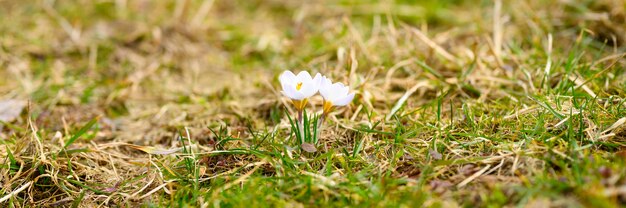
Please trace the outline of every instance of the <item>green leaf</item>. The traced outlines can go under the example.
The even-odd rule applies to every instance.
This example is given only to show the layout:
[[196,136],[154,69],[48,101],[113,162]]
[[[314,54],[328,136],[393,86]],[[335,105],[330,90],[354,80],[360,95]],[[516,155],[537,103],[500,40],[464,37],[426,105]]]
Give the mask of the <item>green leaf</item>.
[[61,151],[63,152],[60,152],[68,155],[76,153],[85,152],[90,152],[91,150],[87,148],[81,148],[77,149],[63,150]]
[[541,106],[549,111],[556,117],[561,120],[565,118],[565,116],[557,112],[551,106],[546,103],[542,102],[536,98],[532,97],[533,96],[528,96],[528,98],[529,98],[537,103]]
[[438,72],[432,68],[422,61],[418,60],[415,60],[415,62],[428,72],[432,74],[436,77],[441,80],[443,80],[443,75],[442,75]]
[[362,149],[364,141],[365,141],[365,137],[363,136],[361,136],[361,138],[359,142],[353,149],[353,157],[356,157]]
[[100,117],[97,117],[91,120],[75,133],[65,144],[63,148],[64,149],[65,149],[83,135],[95,124],[96,124],[99,118]]
[[17,162],[13,155],[8,146],[4,146],[6,147],[8,157],[12,165],[17,163]]
[[82,201],[85,194],[85,192],[86,191],[82,190],[79,195],[78,198],[76,198],[72,204],[71,208],[76,208],[80,206],[80,204]]

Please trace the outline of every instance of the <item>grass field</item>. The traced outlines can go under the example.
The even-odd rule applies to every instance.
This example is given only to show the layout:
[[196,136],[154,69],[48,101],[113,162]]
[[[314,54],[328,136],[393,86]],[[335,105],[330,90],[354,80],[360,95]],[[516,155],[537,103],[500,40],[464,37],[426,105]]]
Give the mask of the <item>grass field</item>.
[[[0,0],[0,182],[0,207],[430,207],[626,207],[626,0],[507,1],[503,0],[395,1],[320,0],[310,1],[268,0],[158,0]],[[295,115],[290,101],[282,95],[278,77],[284,70],[318,72],[349,85],[356,96],[348,106],[335,109],[322,126],[316,153],[304,152],[297,143],[289,119]],[[310,112],[320,112],[322,100],[317,95],[306,109]]]

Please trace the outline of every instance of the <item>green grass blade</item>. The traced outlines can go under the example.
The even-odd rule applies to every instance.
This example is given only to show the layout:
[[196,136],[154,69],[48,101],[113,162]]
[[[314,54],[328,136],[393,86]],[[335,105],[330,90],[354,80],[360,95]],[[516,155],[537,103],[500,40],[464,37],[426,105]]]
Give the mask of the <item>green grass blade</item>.
[[73,143],[79,138],[87,132],[92,126],[96,124],[99,118],[97,117],[91,120],[80,129],[67,141],[63,147],[63,149],[65,149]]

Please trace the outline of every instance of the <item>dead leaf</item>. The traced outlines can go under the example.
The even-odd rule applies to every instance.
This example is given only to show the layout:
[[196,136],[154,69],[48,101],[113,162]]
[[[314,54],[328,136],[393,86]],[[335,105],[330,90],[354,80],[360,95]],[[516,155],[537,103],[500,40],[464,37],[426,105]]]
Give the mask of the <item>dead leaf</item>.
[[16,119],[21,113],[24,107],[26,106],[27,102],[22,100],[8,99],[9,100],[4,100],[0,101],[0,121],[6,122],[10,122]]
[[444,191],[450,190],[448,189],[454,185],[454,184],[446,180],[433,180],[430,182],[431,190],[433,190],[435,192],[440,194],[446,192]]
[[118,190],[119,186],[122,183],[118,182],[112,187],[109,187],[103,190],[106,192],[107,192],[111,193],[114,192]]
[[626,117],[624,117],[618,120],[614,123],[608,128],[601,133],[603,134],[608,133],[608,132],[617,128],[623,125],[626,121]]
[[429,152],[430,156],[434,159],[437,160],[441,160],[442,158],[442,154],[438,153],[436,150],[432,149],[430,149]]
[[302,149],[307,152],[312,153],[317,151],[316,147],[312,144],[308,143],[303,143],[301,146]]
[[180,148],[168,149],[162,149],[154,147],[144,146],[132,145],[128,145],[129,147],[145,152],[149,154],[166,155],[174,153],[180,150]]
[[461,168],[459,172],[460,173],[464,176],[468,176],[473,174],[478,170],[475,165],[471,164],[467,164],[462,167]]

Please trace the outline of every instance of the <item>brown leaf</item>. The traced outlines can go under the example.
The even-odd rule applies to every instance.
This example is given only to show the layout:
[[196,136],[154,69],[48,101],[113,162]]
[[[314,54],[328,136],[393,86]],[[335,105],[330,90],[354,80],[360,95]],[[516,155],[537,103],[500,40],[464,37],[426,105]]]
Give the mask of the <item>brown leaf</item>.
[[312,144],[308,143],[303,143],[301,146],[302,149],[307,152],[312,153],[317,151],[316,147]]
[[8,100],[4,100],[0,101],[0,121],[6,122],[10,122],[16,119],[21,113],[23,109],[26,105],[26,101],[21,100],[9,99]]
[[430,182],[431,190],[432,190],[437,193],[442,193],[444,192],[454,185],[454,184],[446,180],[433,180]]
[[106,192],[112,193],[113,192],[117,191],[119,186],[122,183],[118,182],[112,187],[109,187],[103,190]]
[[432,149],[430,149],[429,152],[430,156],[434,159],[437,160],[441,160],[442,158],[442,154],[438,153],[436,150]]
[[180,149],[181,148],[167,149],[162,149],[154,147],[147,146],[129,145],[128,146],[130,147],[144,152],[150,154],[164,155],[168,155],[179,151]]
[[459,172],[465,176],[468,176],[474,174],[477,170],[477,168],[472,164],[467,164],[462,167]]

